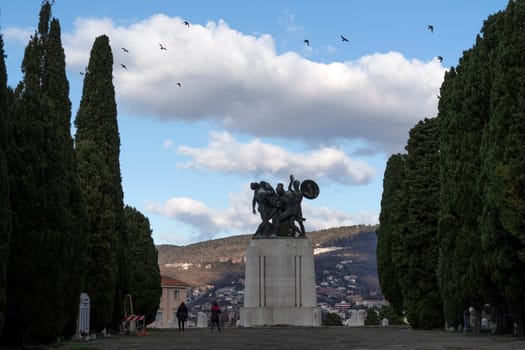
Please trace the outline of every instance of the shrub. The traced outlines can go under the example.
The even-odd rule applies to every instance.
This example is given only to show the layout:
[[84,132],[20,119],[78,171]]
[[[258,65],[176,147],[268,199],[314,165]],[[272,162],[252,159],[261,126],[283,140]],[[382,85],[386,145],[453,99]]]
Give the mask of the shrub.
[[403,315],[397,314],[394,309],[390,306],[386,306],[382,307],[379,313],[379,319],[381,320],[385,318],[387,318],[389,322],[389,325],[406,325],[406,323],[404,320]]
[[365,325],[379,325],[379,320],[380,322],[379,316],[376,310],[370,309],[367,311],[367,315],[365,319]]
[[341,326],[343,325],[341,317],[336,313],[327,313],[324,318],[322,324],[326,326]]

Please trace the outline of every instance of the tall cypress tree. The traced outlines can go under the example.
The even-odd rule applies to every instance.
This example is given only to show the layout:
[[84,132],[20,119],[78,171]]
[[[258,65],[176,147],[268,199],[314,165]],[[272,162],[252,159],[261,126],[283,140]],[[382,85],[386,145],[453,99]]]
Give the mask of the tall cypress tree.
[[442,85],[438,116],[441,129],[440,154],[440,178],[441,184],[440,211],[438,221],[438,236],[437,243],[440,250],[438,261],[438,279],[443,302],[444,313],[447,324],[455,327],[463,323],[463,312],[467,306],[461,295],[461,291],[457,288],[461,275],[455,263],[456,247],[456,236],[461,226],[459,214],[470,215],[466,213],[460,213],[456,203],[461,196],[457,196],[455,191],[458,186],[456,182],[472,181],[472,179],[463,179],[457,169],[463,169],[461,158],[458,154],[458,139],[456,134],[462,130],[458,127],[460,116],[462,99],[459,93],[460,89],[455,68],[451,68],[445,75],[445,79]]
[[376,232],[378,238],[377,245],[377,263],[379,280],[382,292],[397,314],[401,314],[404,308],[404,299],[400,283],[400,279],[403,274],[403,266],[399,263],[403,250],[401,243],[401,237],[407,232],[407,225],[406,221],[407,213],[406,188],[405,184],[406,178],[406,155],[397,154],[391,156],[388,160],[384,174],[381,204],[381,210],[379,218],[380,224]]
[[13,217],[13,226],[7,278],[7,295],[8,301],[6,335],[12,343],[20,344],[45,343],[63,335],[68,323],[75,318],[78,307],[77,300],[81,282],[82,256],[83,252],[79,247],[83,234],[84,210],[82,196],[77,180],[72,139],[70,132],[70,103],[68,97],[69,89],[65,73],[65,59],[60,39],[60,28],[57,20],[51,21],[51,5],[49,1],[44,1],[41,8],[38,29],[27,45],[22,65],[24,78],[18,89],[16,104],[10,123],[10,144],[8,158],[11,191],[10,195]]
[[120,140],[118,128],[114,86],[112,80],[113,58],[108,36],[103,35],[96,38],[92,47],[87,72],[85,76],[82,96],[79,109],[75,119],[76,132],[75,139],[81,184],[87,203],[90,238],[89,245],[89,256],[85,289],[91,299],[91,327],[98,331],[111,325],[115,318],[114,314],[117,295],[122,294],[117,306],[123,305],[122,279],[119,275],[119,252],[124,233],[123,198],[119,158],[120,150]]
[[160,271],[158,263],[158,253],[151,235],[152,232],[150,227],[149,220],[139,211],[132,207],[126,206],[124,211],[126,220],[126,230],[128,234],[129,241],[127,252],[128,260],[134,263],[129,264],[131,269],[130,278],[130,293],[133,299],[134,312],[146,316],[146,325],[154,321],[156,316],[162,291],[161,284]]
[[492,17],[484,26],[486,38],[491,40],[495,47],[490,56],[494,72],[490,103],[490,117],[483,136],[483,174],[485,178],[483,195],[482,240],[485,250],[485,262],[492,279],[499,289],[511,314],[517,322],[520,336],[525,333],[525,251],[525,93],[525,12],[525,1],[510,1],[506,10]]
[[477,322],[473,325],[475,331],[480,331],[481,323],[481,311],[491,298],[494,303],[497,294],[483,263],[479,257],[483,255],[479,224],[482,208],[481,190],[484,179],[480,175],[482,158],[480,152],[480,147],[484,128],[489,116],[489,110],[491,83],[491,70],[489,56],[491,40],[485,40],[478,36],[474,47],[464,53],[458,66],[447,74],[441,89],[441,97],[439,105],[439,115],[441,130],[440,154],[441,158],[441,203],[439,229],[440,262],[439,266],[441,286],[444,297],[444,308],[447,321],[451,326],[463,323],[463,312],[473,305],[477,313]]
[[2,335],[5,322],[5,312],[7,303],[6,294],[6,281],[8,261],[11,224],[11,219],[9,199],[9,188],[6,153],[7,147],[7,122],[12,93],[8,87],[7,82],[7,73],[5,61],[3,37],[0,33],[0,338]]
[[79,181],[76,160],[73,148],[73,139],[71,135],[71,103],[69,99],[69,84],[66,76],[65,63],[65,56],[61,41],[60,25],[58,19],[52,19],[50,25],[49,33],[46,44],[46,53],[44,62],[42,86],[47,103],[51,106],[49,125],[56,132],[55,152],[57,156],[53,158],[53,169],[63,177],[55,176],[56,186],[63,189],[58,194],[61,207],[57,209],[55,219],[60,223],[65,234],[61,237],[60,248],[60,257],[63,267],[65,281],[64,286],[64,313],[69,316],[63,334],[68,337],[73,335],[76,330],[79,298],[84,280],[87,256],[87,243],[86,208]]
[[406,276],[402,281],[402,288],[405,302],[404,302],[407,319],[412,327],[428,329],[443,326],[443,317],[441,297],[439,290],[436,272],[438,260],[437,237],[437,225],[439,206],[439,130],[436,118],[422,120],[411,130],[406,148],[407,152],[406,165],[406,181],[408,214],[407,219],[408,232],[402,238],[403,245],[406,253],[405,257],[408,267]]
[[378,271],[383,292],[397,312],[404,311],[408,321],[413,328],[422,328],[426,329],[443,326],[443,312],[436,271],[438,262],[437,235],[437,225],[439,205],[439,131],[437,118],[421,120],[410,132],[410,136],[406,148],[408,154],[390,156],[385,173],[383,195],[381,203],[380,224],[378,231]]

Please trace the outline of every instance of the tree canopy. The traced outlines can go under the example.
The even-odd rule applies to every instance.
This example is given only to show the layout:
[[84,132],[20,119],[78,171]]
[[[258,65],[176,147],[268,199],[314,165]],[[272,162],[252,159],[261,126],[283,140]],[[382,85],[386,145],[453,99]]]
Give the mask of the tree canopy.
[[150,233],[152,233],[148,219],[136,209],[127,205],[124,211],[129,242],[126,256],[130,270],[130,286],[129,293],[133,296],[134,309],[136,313],[146,316],[146,323],[149,324],[155,320],[162,292],[161,284],[160,271],[158,263],[158,253]]
[[5,321],[5,312],[7,304],[6,289],[6,283],[9,249],[11,225],[11,217],[9,199],[9,184],[6,153],[7,151],[7,140],[8,134],[7,123],[9,111],[9,107],[11,104],[10,98],[11,92],[7,84],[7,73],[5,61],[3,37],[0,33],[0,337],[3,333],[3,329]]
[[[120,151],[120,140],[118,128],[114,86],[112,80],[113,58],[108,36],[103,35],[96,38],[92,47],[79,108],[74,122],[76,127],[75,141],[79,175],[83,192],[87,203],[89,234],[89,254],[85,290],[91,298],[91,323],[93,328],[99,331],[113,324],[116,302],[116,294],[119,290],[119,247],[125,242],[121,237],[125,234],[123,210],[124,209],[119,157]],[[123,305],[123,294],[117,306]]]
[[58,20],[51,18],[51,3],[44,0],[40,12],[38,30],[31,38],[26,48],[22,64],[23,80],[17,87],[8,121],[9,145],[7,153],[12,221],[6,284],[7,306],[5,335],[12,344],[46,342],[72,333],[78,310],[78,297],[81,288],[86,254],[84,239],[85,208],[77,176],[72,137],[70,133],[71,104],[69,100],[69,87],[65,71],[65,57],[60,38],[60,26]]
[[[127,210],[129,216],[124,216],[124,209],[119,160],[120,146],[114,88],[112,82],[112,55],[108,36],[102,36],[96,39],[92,50],[81,103],[75,122],[77,129],[75,144],[71,132],[71,106],[60,24],[52,15],[52,1],[44,0],[41,6],[37,31],[32,35],[26,47],[21,67],[24,78],[14,90],[8,87],[3,40],[0,34],[0,344],[15,347],[48,344],[60,337],[70,337],[76,333],[80,293],[87,291],[91,299],[92,329],[98,331],[106,327],[115,328],[122,321],[124,294],[137,293],[139,310],[152,321],[160,302],[160,274],[148,219],[135,209]],[[130,251],[134,263],[128,262]]]
[[[403,306],[411,325],[418,327],[422,309],[416,305],[423,300],[434,300],[437,306],[442,299],[444,316],[448,325],[456,326],[462,324],[464,311],[474,306],[477,318],[474,328],[479,332],[481,324],[480,310],[491,311],[498,321],[498,331],[509,330],[514,320],[518,325],[518,334],[523,335],[525,328],[525,244],[525,55],[525,0],[510,1],[506,9],[488,17],[472,48],[464,52],[457,67],[450,67],[441,86],[438,114],[434,121],[425,126],[420,123],[411,131],[407,149],[405,173],[394,172],[389,159],[383,185],[384,189],[378,233],[378,261],[381,286],[387,298],[392,298],[394,308],[399,305],[399,285],[405,302]],[[392,196],[392,187],[404,192],[405,203]],[[429,278],[435,269],[440,294],[428,293],[437,290]],[[406,207],[406,215],[397,221],[392,218],[391,212],[403,212]],[[399,246],[406,247],[397,262],[394,257]],[[403,288],[406,280],[412,282],[409,292]],[[399,227],[406,227],[406,232],[398,236]],[[390,260],[396,264],[395,269],[387,265]],[[431,169],[432,164],[439,164],[439,169]],[[387,277],[381,273],[394,274]]]

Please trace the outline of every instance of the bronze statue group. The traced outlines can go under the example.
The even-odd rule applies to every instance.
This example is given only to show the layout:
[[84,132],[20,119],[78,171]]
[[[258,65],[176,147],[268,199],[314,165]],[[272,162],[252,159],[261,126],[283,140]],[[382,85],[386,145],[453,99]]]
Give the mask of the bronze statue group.
[[274,237],[278,236],[285,237],[306,237],[303,221],[307,220],[302,216],[302,209],[301,205],[303,197],[309,199],[313,199],[317,197],[319,193],[319,189],[316,183],[311,180],[306,180],[302,182],[295,179],[293,175],[290,175],[290,180],[287,191],[282,183],[277,184],[275,189],[267,181],[252,182],[250,186],[254,192],[252,203],[252,208],[253,214],[260,213],[262,222],[255,233],[253,238]]

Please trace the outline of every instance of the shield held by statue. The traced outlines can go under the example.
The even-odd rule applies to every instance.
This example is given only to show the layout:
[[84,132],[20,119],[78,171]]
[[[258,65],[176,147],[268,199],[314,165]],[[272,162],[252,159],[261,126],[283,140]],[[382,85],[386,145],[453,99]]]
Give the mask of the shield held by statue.
[[319,187],[315,181],[307,179],[302,182],[300,186],[300,189],[304,197],[311,200],[317,198],[320,192]]

